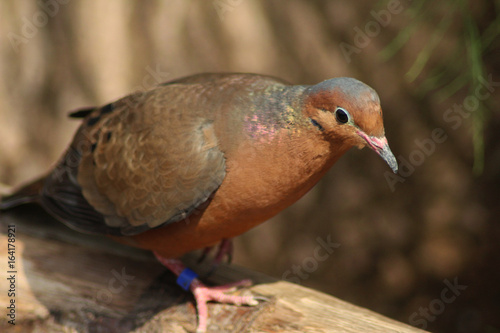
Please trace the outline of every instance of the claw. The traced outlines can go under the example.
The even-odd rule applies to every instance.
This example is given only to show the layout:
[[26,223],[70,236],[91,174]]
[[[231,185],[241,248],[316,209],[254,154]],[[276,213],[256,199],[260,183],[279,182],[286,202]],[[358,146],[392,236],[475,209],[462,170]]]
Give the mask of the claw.
[[[236,290],[239,287],[247,287],[252,285],[252,281],[247,279],[220,286],[209,287],[205,285],[194,275],[190,281],[189,289],[191,290],[195,298],[198,316],[198,322],[197,333],[205,333],[207,328],[208,320],[208,312],[207,303],[211,301],[222,303],[227,303],[239,305],[255,306],[259,304],[259,301],[268,301],[268,299],[264,297],[230,295],[225,293]],[[186,268],[180,260],[165,258],[155,252],[154,254],[159,262],[179,277]]]
[[198,315],[198,325],[197,332],[206,332],[208,321],[208,313],[207,302],[214,301],[218,303],[226,303],[238,305],[256,306],[262,298],[253,296],[239,296],[226,294],[226,292],[234,291],[238,287],[251,285],[251,280],[243,280],[237,282],[221,286],[212,287],[208,287],[196,280],[196,284],[193,282],[191,289],[195,297]]

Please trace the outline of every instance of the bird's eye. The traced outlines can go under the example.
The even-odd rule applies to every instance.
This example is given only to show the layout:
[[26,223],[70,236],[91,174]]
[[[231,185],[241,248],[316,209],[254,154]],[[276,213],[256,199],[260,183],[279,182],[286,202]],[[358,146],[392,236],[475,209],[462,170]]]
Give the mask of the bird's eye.
[[344,124],[348,122],[349,120],[349,115],[347,111],[341,108],[337,108],[335,112],[335,116],[337,121],[342,124]]

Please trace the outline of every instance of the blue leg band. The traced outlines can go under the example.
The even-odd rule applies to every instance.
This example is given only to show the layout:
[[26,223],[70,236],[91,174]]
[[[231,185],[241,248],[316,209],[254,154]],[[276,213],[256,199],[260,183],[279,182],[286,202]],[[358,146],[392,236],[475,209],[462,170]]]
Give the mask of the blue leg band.
[[185,268],[179,275],[176,281],[177,284],[186,291],[188,291],[193,279],[197,278],[198,276],[195,272],[188,268]]

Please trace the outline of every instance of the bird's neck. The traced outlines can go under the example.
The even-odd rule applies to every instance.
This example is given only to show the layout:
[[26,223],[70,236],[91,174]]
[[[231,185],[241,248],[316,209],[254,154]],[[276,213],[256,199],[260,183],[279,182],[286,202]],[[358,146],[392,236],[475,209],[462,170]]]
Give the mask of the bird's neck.
[[291,86],[279,85],[264,88],[255,92],[245,100],[240,100],[239,108],[236,112],[239,121],[231,123],[232,129],[224,133],[235,133],[232,139],[224,140],[233,146],[226,152],[230,154],[239,154],[245,150],[246,160],[250,165],[253,158],[260,163],[264,163],[291,170],[286,174],[297,186],[312,187],[324,174],[350,147],[342,142],[330,142],[324,138],[318,128],[312,125],[311,121],[303,112],[303,93],[307,86]]
[[[248,106],[241,119],[241,139],[232,141],[239,142],[229,154],[235,157],[227,160],[240,162],[236,165],[228,165],[230,172],[245,173],[244,179],[260,179],[255,183],[264,190],[253,189],[262,199],[266,200],[265,186],[269,185],[269,195],[288,198],[281,203],[288,205],[297,200],[313,187],[330,168],[351,146],[342,142],[333,143],[325,139],[321,133],[302,112],[302,95],[304,88],[299,86],[285,88],[266,91],[259,96],[253,99],[253,103]],[[259,174],[253,174],[254,170],[258,170]],[[279,196],[276,192],[282,192]]]

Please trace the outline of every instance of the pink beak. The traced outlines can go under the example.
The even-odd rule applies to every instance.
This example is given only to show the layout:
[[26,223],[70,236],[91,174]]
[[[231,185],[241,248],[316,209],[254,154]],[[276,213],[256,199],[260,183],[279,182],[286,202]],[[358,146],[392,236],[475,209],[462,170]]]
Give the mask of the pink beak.
[[385,136],[381,137],[369,136],[362,131],[356,132],[365,140],[370,148],[376,152],[379,156],[383,158],[390,167],[395,174],[398,170],[398,164],[396,159],[390,148],[387,140]]

